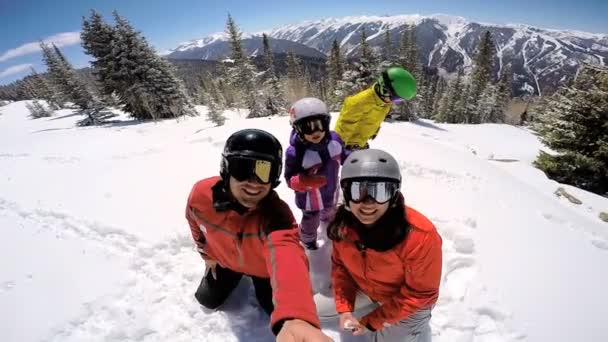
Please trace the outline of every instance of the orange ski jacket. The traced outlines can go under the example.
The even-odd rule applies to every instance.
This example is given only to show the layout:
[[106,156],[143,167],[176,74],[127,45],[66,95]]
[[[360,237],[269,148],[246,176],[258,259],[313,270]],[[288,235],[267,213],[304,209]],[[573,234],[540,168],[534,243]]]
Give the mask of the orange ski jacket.
[[352,312],[357,290],[362,291],[374,301],[381,303],[379,307],[362,318],[360,323],[378,331],[388,324],[394,324],[406,318],[420,309],[427,308],[435,304],[438,298],[442,267],[442,240],[431,221],[412,208],[405,207],[407,219],[411,226],[409,234],[403,241],[387,251],[383,252],[361,247],[357,230],[347,227],[342,227],[342,240],[333,242],[332,263],[332,279],[337,313]]
[[[287,319],[301,319],[319,328],[320,324],[313,299],[312,289],[309,277],[308,261],[303,248],[300,244],[298,226],[288,205],[273,191],[264,199],[258,208],[248,211],[243,207],[234,206],[219,176],[198,181],[194,186],[187,201],[186,216],[189,223],[192,235],[199,252],[204,259],[212,259],[224,267],[236,272],[259,277],[270,278],[273,294],[274,311],[271,316],[271,327],[274,333],[278,333],[282,324],[276,324]],[[272,210],[270,215],[263,213],[260,208],[262,205]]]

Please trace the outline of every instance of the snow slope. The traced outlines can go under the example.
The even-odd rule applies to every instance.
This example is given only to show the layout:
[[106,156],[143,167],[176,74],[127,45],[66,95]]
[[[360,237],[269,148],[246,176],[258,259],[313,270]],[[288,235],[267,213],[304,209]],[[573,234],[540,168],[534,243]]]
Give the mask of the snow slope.
[[[247,280],[242,283],[221,312],[202,311],[192,296],[205,269],[194,249],[183,214],[187,194],[195,180],[217,174],[221,149],[229,134],[240,128],[257,127],[273,132],[287,147],[289,128],[287,117],[244,120],[246,112],[227,112],[230,119],[223,127],[214,127],[202,117],[142,124],[123,119],[105,127],[75,128],[76,117],[67,109],[48,119],[29,120],[23,101],[0,107],[0,275],[0,341],[272,341],[267,319],[257,304]],[[598,218],[599,211],[608,211],[608,199],[569,186],[564,188],[584,202],[578,206],[552,194],[560,186],[529,165],[542,146],[531,132],[515,127],[491,124],[474,126],[434,124],[431,120],[414,123],[384,123],[381,134],[371,145],[392,152],[400,161],[405,179],[402,189],[409,204],[426,214],[437,226],[444,240],[444,268],[440,297],[431,322],[435,341],[607,341],[608,331],[604,318],[608,317],[608,224]],[[320,289],[327,270],[326,245],[310,256],[315,289]],[[277,190],[299,216],[290,190],[282,183]],[[330,322],[323,328],[337,340],[343,340]]]

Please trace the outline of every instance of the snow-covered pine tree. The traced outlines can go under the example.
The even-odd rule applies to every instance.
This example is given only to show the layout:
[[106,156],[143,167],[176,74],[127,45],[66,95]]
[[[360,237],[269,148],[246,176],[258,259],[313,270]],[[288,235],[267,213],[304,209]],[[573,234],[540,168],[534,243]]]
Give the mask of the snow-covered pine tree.
[[85,53],[93,57],[91,63],[93,76],[95,75],[101,86],[101,91],[103,95],[110,96],[115,92],[120,92],[129,87],[124,81],[122,77],[117,77],[119,62],[115,57],[113,50],[119,40],[115,28],[104,21],[102,15],[92,9],[89,19],[83,18],[81,37],[82,45],[84,49]]
[[231,83],[228,79],[228,63],[233,64],[230,62],[225,61],[221,61],[218,65],[217,71],[217,78],[215,78],[217,88],[219,92],[223,98],[223,101],[218,101],[218,104],[223,103],[225,107],[221,109],[231,108],[235,106],[236,100],[238,98],[237,89],[233,87]]
[[41,43],[41,48],[44,44],[43,51],[43,58],[46,63],[51,82],[51,87],[62,101],[68,101],[83,109],[89,108],[94,103],[94,98],[80,77],[76,72],[60,50],[53,44],[52,47],[45,44]]
[[458,123],[458,113],[455,112],[460,109],[457,108],[462,96],[464,84],[463,83],[463,78],[462,71],[459,71],[458,75],[456,79],[451,81],[449,87],[444,93],[441,99],[440,103],[439,108],[435,117],[435,120],[439,122],[454,123]]
[[158,56],[149,45],[143,36],[136,32],[127,20],[122,17],[115,11],[113,15],[116,23],[115,29],[116,39],[113,44],[111,59],[119,65],[110,78],[119,80],[118,84],[123,84],[118,92],[120,100],[124,105],[123,110],[127,111],[134,117],[140,119],[154,119],[173,118],[185,115],[197,115],[185,92],[182,82],[178,80],[171,65],[163,58]]
[[505,112],[507,109],[508,104],[511,99],[511,93],[512,73],[510,67],[507,65],[503,65],[498,82],[496,88],[496,93],[495,98],[494,105],[490,114],[489,122],[504,123],[505,121]]
[[433,114],[436,95],[438,83],[438,78],[441,78],[437,75],[430,75],[427,77],[422,77],[425,84],[423,87],[424,94],[420,97],[422,98],[421,103],[418,109],[421,117],[424,118],[431,118]]
[[448,88],[448,84],[444,78],[438,75],[436,81],[434,97],[432,101],[432,107],[431,118],[436,118],[438,115],[441,101]]
[[289,103],[293,103],[298,100],[308,95],[307,83],[305,77],[303,68],[300,60],[293,51],[288,51],[287,60],[287,99]]
[[383,36],[384,36],[383,43],[383,49],[382,54],[383,60],[380,67],[382,69],[394,64],[396,58],[393,47],[390,34],[390,24],[387,24]]
[[584,65],[572,85],[561,89],[549,98],[542,114],[537,117],[534,126],[543,142],[559,154],[555,155],[549,154],[542,151],[535,162],[536,166],[545,172],[547,176],[559,182],[569,184],[603,195],[608,194],[608,68],[595,66]]
[[242,100],[241,105],[249,109],[248,117],[251,118],[266,116],[270,114],[261,103],[261,99],[265,97],[262,91],[256,87],[257,81],[257,72],[254,66],[246,55],[242,46],[242,34],[230,14],[228,14],[226,28],[226,32],[229,36],[230,43],[232,51],[233,66],[228,71],[228,75],[232,86],[240,95],[238,98]]
[[398,60],[399,64],[411,73],[415,77],[417,88],[417,93],[415,98],[409,101],[399,104],[396,111],[399,113],[399,118],[403,120],[415,120],[418,116],[418,109],[424,101],[423,97],[425,93],[422,69],[419,60],[415,31],[415,25],[410,25],[406,24],[402,33],[399,49]]
[[30,113],[30,116],[35,119],[46,117],[50,117],[52,114],[52,110],[49,109],[44,106],[41,102],[37,100],[34,100],[29,103],[26,103],[26,107]]
[[38,93],[37,88],[33,82],[31,75],[30,77],[26,77],[18,82],[17,85],[17,90],[21,98],[30,100],[34,99],[41,98]]
[[276,74],[273,53],[267,36],[264,32],[263,36],[264,62],[264,67],[265,69],[264,74],[265,96],[266,99],[265,104],[266,109],[271,115],[275,115],[284,112],[286,107],[283,90],[281,86],[279,78]]
[[54,93],[44,75],[38,74],[35,69],[31,66],[31,76],[34,84],[41,99],[44,99],[47,103],[50,110],[56,110],[61,108],[59,101],[56,94]]
[[359,77],[357,81],[361,88],[366,88],[372,85],[376,81],[378,70],[379,60],[378,62],[378,57],[372,48],[367,40],[367,35],[364,27],[360,31],[361,40],[360,47],[360,52],[359,56],[360,60],[359,73]]
[[489,82],[483,90],[476,102],[476,114],[471,114],[467,113],[467,118],[477,117],[479,121],[472,123],[479,123],[492,122],[495,108],[497,87],[490,83]]
[[208,108],[207,116],[209,120],[218,126],[225,124],[226,119],[213,96],[208,92],[203,92],[203,100]]
[[57,58],[59,68],[58,72],[65,80],[65,84],[67,87],[66,92],[69,96],[70,101],[77,105],[82,109],[88,109],[94,107],[99,99],[95,99],[91,91],[81,77],[76,71],[65,57],[61,51],[56,45],[52,44],[54,53]]
[[[471,76],[471,85],[470,98],[473,102],[469,103],[472,109],[468,114],[466,122],[475,124],[481,122],[480,112],[478,102],[487,85],[492,81],[493,62],[495,54],[495,47],[490,31],[485,31],[479,43],[473,62],[473,70]],[[487,90],[485,94],[489,94]]]
[[329,57],[326,63],[326,67],[328,75],[327,89],[328,97],[327,101],[331,111],[332,110],[339,110],[339,109],[344,98],[336,95],[336,91],[339,83],[342,79],[344,71],[344,63],[341,54],[340,46],[335,38],[332,43],[332,46]]

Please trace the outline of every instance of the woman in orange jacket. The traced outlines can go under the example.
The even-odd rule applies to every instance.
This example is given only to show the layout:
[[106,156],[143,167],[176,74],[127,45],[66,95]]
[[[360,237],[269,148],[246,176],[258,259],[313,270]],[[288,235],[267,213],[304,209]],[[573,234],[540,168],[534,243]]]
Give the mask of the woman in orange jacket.
[[[432,223],[422,214],[404,204],[403,196],[400,192],[401,176],[399,165],[391,155],[381,150],[370,149],[353,152],[344,163],[341,175],[341,184],[346,203],[340,207],[335,218],[328,226],[328,236],[333,241],[332,264],[332,280],[336,309],[339,314],[339,328],[353,331],[354,336],[365,335],[375,341],[431,341],[430,325],[431,311],[438,297],[442,265],[441,238]],[[375,303],[374,308],[362,317],[355,317],[353,313],[357,292],[362,292]]]

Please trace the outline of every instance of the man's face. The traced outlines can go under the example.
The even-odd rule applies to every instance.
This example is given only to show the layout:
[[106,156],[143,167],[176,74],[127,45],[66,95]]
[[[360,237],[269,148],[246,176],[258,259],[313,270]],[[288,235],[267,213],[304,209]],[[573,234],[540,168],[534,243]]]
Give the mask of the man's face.
[[265,184],[261,183],[254,177],[248,180],[240,181],[231,176],[229,180],[229,185],[232,196],[243,206],[250,209],[256,208],[260,201],[268,195],[271,189],[271,183]]

